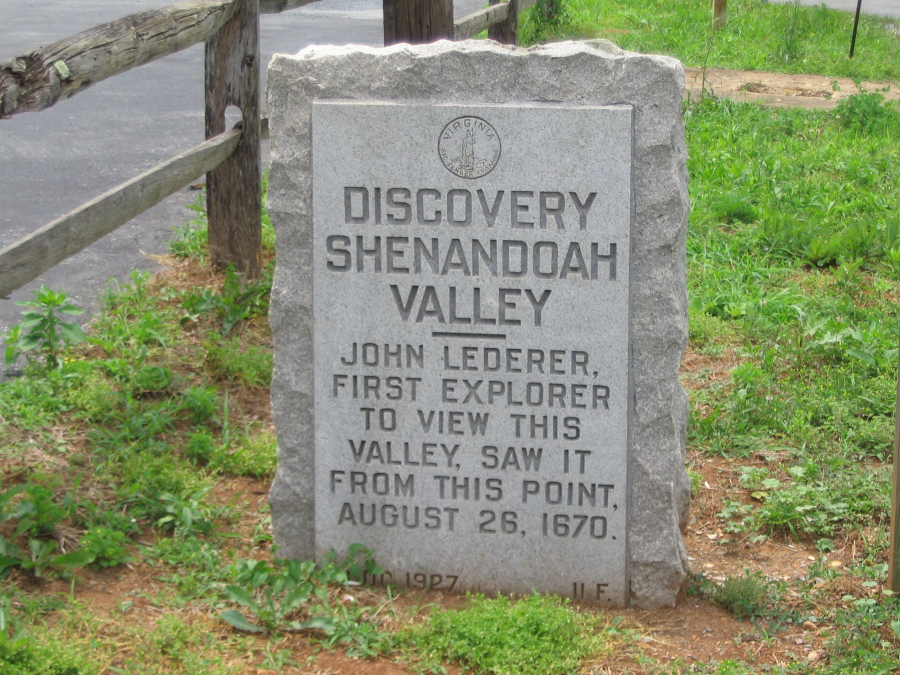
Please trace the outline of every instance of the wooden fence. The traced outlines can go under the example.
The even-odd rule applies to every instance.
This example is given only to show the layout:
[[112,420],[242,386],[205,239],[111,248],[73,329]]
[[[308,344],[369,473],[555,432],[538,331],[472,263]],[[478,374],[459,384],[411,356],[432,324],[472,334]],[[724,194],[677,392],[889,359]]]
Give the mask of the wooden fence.
[[[114,188],[0,251],[0,299],[182,188],[206,172],[210,260],[220,268],[231,264],[251,277],[258,275],[261,262],[260,138],[267,128],[260,107],[259,13],[279,13],[307,5],[317,0],[187,0],[158,9],[134,14],[88,30],[0,64],[0,120],[22,113],[43,110],[75,95],[97,82],[205,41],[205,129],[207,141]],[[384,0],[386,42],[419,41],[408,19],[415,9],[449,6],[449,23],[432,22],[424,41],[440,37],[467,39],[488,28],[490,38],[507,43],[516,43],[519,13],[538,0],[491,0],[489,7],[452,22],[452,0]],[[243,119],[233,130],[226,130],[225,111],[228,106],[239,107]]]

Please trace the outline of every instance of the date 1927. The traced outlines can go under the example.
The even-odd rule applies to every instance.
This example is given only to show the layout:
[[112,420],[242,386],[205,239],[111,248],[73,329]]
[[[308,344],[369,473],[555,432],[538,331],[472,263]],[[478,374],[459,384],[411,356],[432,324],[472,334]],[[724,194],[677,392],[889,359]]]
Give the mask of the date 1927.
[[376,575],[363,571],[363,584],[382,586],[401,586],[408,589],[425,590],[441,590],[452,591],[460,580],[458,575],[437,574],[424,572],[408,572],[395,578],[394,574],[388,571]]

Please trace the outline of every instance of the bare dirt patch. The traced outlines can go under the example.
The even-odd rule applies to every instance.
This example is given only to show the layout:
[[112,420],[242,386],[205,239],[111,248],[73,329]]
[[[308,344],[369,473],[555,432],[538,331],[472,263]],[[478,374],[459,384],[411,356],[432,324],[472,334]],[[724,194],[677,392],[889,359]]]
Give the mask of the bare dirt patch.
[[851,79],[807,74],[786,74],[711,68],[705,71],[701,68],[686,68],[685,98],[694,99],[701,98],[705,86],[707,94],[774,107],[797,107],[828,110],[835,108],[841,100],[862,91],[881,91],[889,101],[900,101],[900,87],[897,83],[875,82],[864,82],[858,87]]
[[697,351],[689,344],[682,360],[680,375],[681,384],[686,389],[699,389],[729,380],[731,370],[740,363],[740,359],[735,353],[733,349],[727,349],[718,354],[705,354]]

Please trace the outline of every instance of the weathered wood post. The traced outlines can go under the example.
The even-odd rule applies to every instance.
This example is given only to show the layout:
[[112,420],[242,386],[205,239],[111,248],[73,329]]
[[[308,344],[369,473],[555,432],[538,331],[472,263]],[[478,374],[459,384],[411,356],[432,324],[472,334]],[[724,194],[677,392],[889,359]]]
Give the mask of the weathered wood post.
[[713,31],[719,30],[725,27],[727,23],[727,0],[712,0],[712,8],[713,12],[712,25]]
[[897,402],[895,412],[895,426],[893,464],[892,468],[893,484],[891,518],[891,522],[889,586],[894,593],[900,593],[900,368],[898,371]]
[[238,4],[235,14],[206,44],[205,88],[206,93],[205,116],[206,137],[210,138],[226,131],[225,109],[229,106],[236,106],[242,111],[242,138],[236,151],[219,166],[207,174],[209,250],[211,263],[220,268],[231,264],[252,278],[259,274],[261,263],[260,105],[259,48],[259,0],[235,0]]
[[420,44],[442,39],[454,39],[454,29],[453,6],[452,0],[383,0],[384,28],[384,45],[400,43]]
[[[508,0],[509,9],[509,13],[506,20],[495,24],[488,28],[488,38],[504,44],[516,45],[518,42],[518,32],[519,20],[520,0]],[[494,5],[498,4],[503,0],[490,0],[490,5]]]

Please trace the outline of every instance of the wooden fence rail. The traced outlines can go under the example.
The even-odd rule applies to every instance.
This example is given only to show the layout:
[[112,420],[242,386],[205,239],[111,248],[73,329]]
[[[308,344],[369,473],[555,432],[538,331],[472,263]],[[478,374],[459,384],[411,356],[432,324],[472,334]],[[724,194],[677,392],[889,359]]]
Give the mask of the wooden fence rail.
[[[206,142],[119,186],[0,251],[0,299],[174,193],[201,174],[207,172],[211,261],[220,266],[232,264],[252,277],[259,271],[261,235],[259,183],[259,137],[268,131],[259,109],[259,82],[258,13],[278,13],[308,5],[318,0],[186,0],[162,8],[138,13],[95,27],[0,64],[0,120],[19,113],[40,111],[73,96],[100,81],[206,41]],[[518,14],[538,0],[492,0],[491,5],[452,23],[452,38],[462,40],[489,28],[490,37],[506,43],[516,42]],[[225,132],[224,110],[229,104],[241,108],[244,130]]]
[[516,44],[517,40],[517,30],[510,31],[510,24],[517,24],[519,14],[537,3],[538,0],[510,0],[502,2],[498,0],[491,0],[490,6],[470,14],[455,22],[454,39],[459,40],[468,39],[486,29],[490,30],[489,37],[503,43]]
[[[43,110],[105,79],[208,40],[221,30],[235,13],[240,0],[188,0],[159,9],[134,14],[90,29],[24,55],[0,63],[0,118],[23,112]],[[264,13],[277,13],[309,4],[317,0],[262,0],[259,10]]]
[[232,154],[241,140],[241,130],[237,128],[212,139],[147,171],[41,228],[27,237],[5,248],[0,251],[0,298],[6,295],[135,217],[187,185],[198,176],[216,167]]
[[501,4],[496,4],[477,11],[456,22],[454,26],[454,39],[459,40],[467,39],[475,35],[488,28],[492,25],[506,20],[509,16],[510,4],[508,1]]
[[157,10],[139,13],[99,26],[0,64],[0,115],[7,117],[22,112],[43,110],[82,91],[95,83],[204,41],[216,34],[231,19],[237,5],[233,0],[190,0]]

